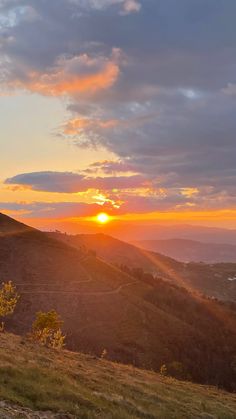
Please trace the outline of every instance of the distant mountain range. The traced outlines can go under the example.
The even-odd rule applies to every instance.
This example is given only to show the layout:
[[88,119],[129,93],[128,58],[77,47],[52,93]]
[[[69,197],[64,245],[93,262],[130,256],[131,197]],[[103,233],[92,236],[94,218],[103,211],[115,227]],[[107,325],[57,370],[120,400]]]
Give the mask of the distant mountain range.
[[[168,223],[154,223],[148,222],[144,223],[132,221],[113,220],[112,222],[102,226],[97,225],[97,223],[85,222],[81,223],[79,221],[61,221],[53,222],[53,219],[50,225],[53,230],[57,230],[71,234],[97,234],[101,232],[124,241],[130,242],[146,240],[157,240],[180,239],[197,241],[205,243],[226,244],[231,244],[236,246],[236,230],[232,229],[188,224],[177,224],[173,225]],[[42,226],[43,231],[48,229],[48,225]]]
[[183,262],[195,262],[216,263],[225,262],[236,263],[236,245],[225,244],[205,243],[191,240],[181,239],[169,239],[167,240],[146,240],[134,242],[135,245],[145,249],[149,251],[158,252],[162,253],[162,254]]
[[231,244],[236,246],[236,229],[231,229],[221,228],[193,225],[182,224],[178,225],[148,225],[144,227],[139,226],[136,230],[136,235],[134,233],[135,241],[146,240],[157,240],[180,239],[197,241],[205,243],[226,244]]
[[[109,359],[149,369],[159,370],[162,364],[167,364],[171,368],[180,367],[182,376],[193,381],[210,384],[216,384],[230,390],[236,389],[236,372],[232,367],[236,350],[236,311],[234,303],[219,302],[192,292],[194,281],[201,277],[206,289],[215,284],[216,293],[220,294],[224,283],[232,286],[231,295],[227,287],[221,298],[233,301],[234,283],[214,276],[218,268],[208,268],[208,281],[202,265],[193,265],[189,267],[164,256],[148,253],[147,258],[158,264],[158,278],[126,266],[131,258],[135,258],[133,266],[140,267],[142,250],[108,237],[83,237],[83,245],[73,242],[76,238],[59,235],[51,236],[18,223],[0,214],[0,282],[11,280],[16,284],[20,299],[15,313],[7,323],[7,329],[22,334],[29,331],[36,312],[55,309],[63,319],[68,348],[98,355],[106,348]],[[99,249],[111,248],[112,257],[101,258]],[[226,265],[224,271],[233,269],[231,265]],[[119,247],[119,260],[114,257]],[[114,266],[115,259],[121,266]],[[95,255],[95,242],[98,250]]]

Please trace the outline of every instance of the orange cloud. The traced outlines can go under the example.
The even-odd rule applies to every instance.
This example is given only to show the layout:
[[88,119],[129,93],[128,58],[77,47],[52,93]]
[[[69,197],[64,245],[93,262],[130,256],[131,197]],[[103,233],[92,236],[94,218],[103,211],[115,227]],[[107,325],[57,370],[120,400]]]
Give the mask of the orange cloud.
[[104,57],[92,58],[85,54],[69,59],[61,59],[55,69],[47,73],[41,73],[37,71],[30,71],[27,76],[26,80],[16,79],[8,83],[8,87],[16,89],[26,89],[32,92],[39,93],[46,96],[57,96],[68,95],[72,96],[78,94],[92,94],[100,90],[106,89],[112,86],[118,78],[120,71],[119,66],[117,61],[118,57],[118,51],[114,51],[110,59]]
[[88,128],[93,129],[100,128],[105,129],[109,129],[114,128],[119,125],[119,121],[117,120],[103,120],[99,119],[79,118],[69,120],[63,127],[63,132],[68,135],[73,135],[78,134],[83,131],[83,130]]
[[68,135],[74,135],[79,134],[88,129],[95,131],[99,129],[107,130],[117,128],[117,127],[122,128],[133,128],[131,127],[137,128],[144,125],[148,122],[156,117],[156,115],[143,115],[145,116],[140,116],[136,118],[124,120],[125,119],[99,119],[87,118],[81,117],[72,119],[66,122],[63,126],[63,132]]

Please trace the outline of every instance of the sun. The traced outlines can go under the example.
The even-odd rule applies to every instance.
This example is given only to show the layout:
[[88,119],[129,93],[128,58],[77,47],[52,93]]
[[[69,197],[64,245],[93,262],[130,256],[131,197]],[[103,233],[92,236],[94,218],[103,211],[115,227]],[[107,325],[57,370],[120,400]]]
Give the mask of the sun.
[[108,214],[104,213],[99,213],[96,217],[98,223],[103,224],[105,224],[109,222],[110,218]]

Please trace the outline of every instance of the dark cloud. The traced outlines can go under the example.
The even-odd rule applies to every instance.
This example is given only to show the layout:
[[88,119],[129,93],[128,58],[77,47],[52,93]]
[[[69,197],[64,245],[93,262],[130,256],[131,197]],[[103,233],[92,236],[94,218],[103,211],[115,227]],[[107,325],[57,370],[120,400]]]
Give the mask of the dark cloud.
[[112,208],[111,205],[105,204],[105,205],[81,203],[73,202],[54,202],[50,203],[46,202],[20,203],[6,203],[2,202],[0,205],[0,211],[6,211],[10,213],[18,213],[23,218],[41,218],[50,219],[72,217],[86,217],[93,216],[98,213],[105,210],[109,210],[109,212],[112,212]]
[[5,180],[5,185],[12,185],[28,187],[33,190],[38,191],[42,191],[64,193],[70,193],[85,192],[91,189],[105,190],[119,189],[120,190],[129,188],[132,189],[142,187],[147,181],[142,175],[136,175],[125,177],[126,176],[103,177],[86,177],[80,174],[68,172],[49,172],[38,172],[21,174]]

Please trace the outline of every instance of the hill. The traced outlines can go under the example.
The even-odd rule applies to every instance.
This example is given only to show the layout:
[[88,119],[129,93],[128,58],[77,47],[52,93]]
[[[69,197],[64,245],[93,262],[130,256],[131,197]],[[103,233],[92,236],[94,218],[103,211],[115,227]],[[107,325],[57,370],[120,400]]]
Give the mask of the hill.
[[0,240],[0,281],[13,280],[21,297],[14,315],[8,323],[9,330],[22,334],[28,333],[37,311],[46,311],[54,309],[59,313],[64,321],[64,331],[67,336],[67,344],[69,349],[100,355],[105,348],[109,359],[158,371],[163,364],[167,364],[173,375],[190,378],[194,381],[202,383],[215,384],[231,390],[236,388],[236,372],[233,366],[236,352],[236,312],[234,308],[196,295],[172,283],[148,275],[137,277],[131,272],[124,272],[110,264],[91,254],[49,237],[44,233],[34,230],[26,231],[20,233],[2,236]]
[[48,419],[84,418],[125,419],[144,418],[193,419],[200,418],[235,419],[236,403],[235,395],[220,391],[215,388],[198,385],[161,376],[152,372],[137,369],[131,366],[125,366],[78,353],[74,353],[66,351],[59,352],[36,346],[17,336],[1,334],[0,347],[0,398],[6,402],[0,402],[0,416],[4,418],[23,418],[32,419],[38,417]]
[[210,297],[216,298],[223,301],[229,301],[236,302],[236,281],[232,280],[236,277],[236,263],[207,264],[199,263],[182,263],[164,255],[146,250],[103,234],[90,234],[72,235],[57,233],[50,233],[50,237],[53,237],[82,251],[86,249],[92,249],[100,257],[106,261],[120,267],[124,265],[130,268],[136,269],[140,268],[145,271],[184,287],[190,290],[202,293]]
[[197,241],[181,239],[170,239],[168,240],[147,240],[135,242],[134,244],[149,251],[155,252],[159,252],[167,256],[183,262],[193,262],[218,263],[222,262],[229,263],[236,263],[236,246],[228,244],[203,243]]
[[5,236],[3,235],[15,234],[28,231],[33,231],[34,229],[9,217],[1,213],[0,214],[0,237]]
[[50,237],[61,241],[82,251],[85,249],[90,249],[95,251],[97,255],[108,262],[118,265],[124,264],[133,268],[142,268],[147,271],[154,274],[159,273],[163,276],[169,276],[165,269],[169,267],[172,269],[178,269],[182,266],[180,263],[166,256],[152,252],[147,252],[143,249],[105,234],[85,234],[71,235],[59,233],[49,233]]

